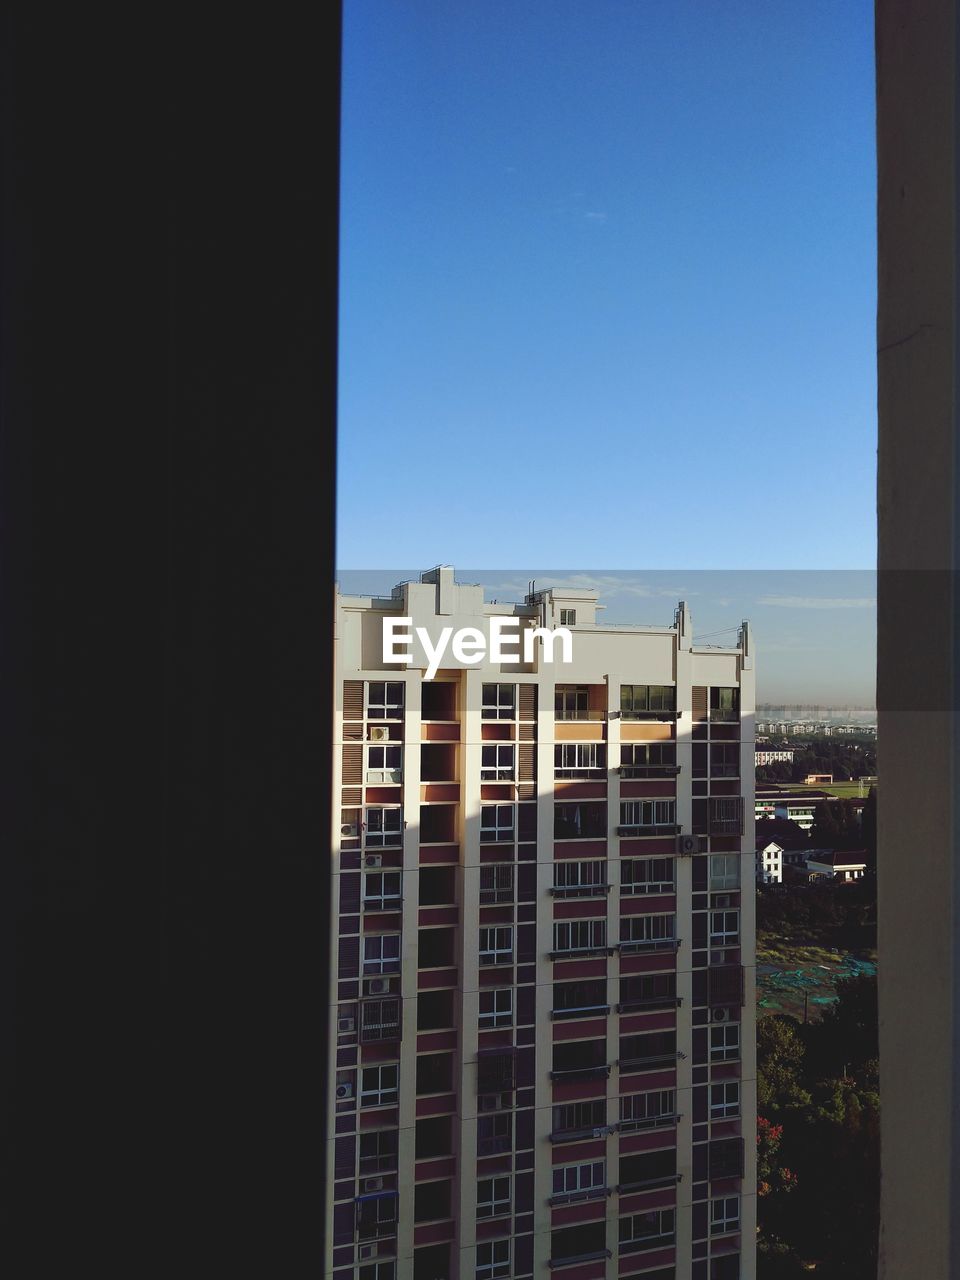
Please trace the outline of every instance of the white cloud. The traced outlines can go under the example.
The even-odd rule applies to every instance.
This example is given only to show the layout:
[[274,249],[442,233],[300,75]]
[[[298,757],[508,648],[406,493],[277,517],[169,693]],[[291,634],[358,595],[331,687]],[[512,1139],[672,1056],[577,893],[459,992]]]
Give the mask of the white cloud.
[[831,609],[874,608],[877,602],[875,597],[811,597],[784,595],[768,595],[759,598],[755,603],[767,606],[798,609]]

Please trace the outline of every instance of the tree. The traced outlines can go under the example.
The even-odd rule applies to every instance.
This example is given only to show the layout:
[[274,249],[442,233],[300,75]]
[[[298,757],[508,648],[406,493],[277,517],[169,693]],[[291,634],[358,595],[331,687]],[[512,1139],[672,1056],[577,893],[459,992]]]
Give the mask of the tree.
[[815,847],[826,848],[833,848],[839,839],[841,829],[834,812],[834,802],[824,800],[818,803],[815,809],[811,831],[811,838]]
[[875,864],[876,858],[877,824],[877,798],[875,786],[871,786],[861,814],[861,839],[866,850],[869,864]]
[[836,987],[838,1000],[825,1007],[819,1023],[810,1025],[807,1034],[807,1064],[813,1078],[823,1080],[854,1078],[866,1082],[866,1070],[878,1057],[877,978],[869,974],[839,980]]
[[804,1063],[805,1047],[794,1020],[786,1015],[768,1015],[759,1020],[757,1026],[757,1107],[765,1112],[778,1112],[787,1108],[806,1106],[811,1103],[811,1095],[801,1084]]

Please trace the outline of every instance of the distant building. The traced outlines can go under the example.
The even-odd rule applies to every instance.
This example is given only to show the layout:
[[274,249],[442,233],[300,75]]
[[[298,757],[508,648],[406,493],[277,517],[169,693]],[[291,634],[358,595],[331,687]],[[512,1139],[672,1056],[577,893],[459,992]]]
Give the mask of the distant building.
[[829,773],[811,773],[806,775],[805,780],[805,784],[809,785],[824,784],[833,784],[833,775]]
[[784,849],[775,841],[771,841],[756,850],[756,874],[758,883],[767,885],[772,884],[781,884],[783,880],[783,869]]
[[755,763],[757,767],[778,762],[792,763],[797,750],[793,747],[778,747],[771,744],[765,744],[755,749]]
[[821,879],[837,881],[844,883],[853,882],[863,877],[866,869],[866,850],[857,851],[815,851],[816,856],[808,856],[806,864],[810,879]]

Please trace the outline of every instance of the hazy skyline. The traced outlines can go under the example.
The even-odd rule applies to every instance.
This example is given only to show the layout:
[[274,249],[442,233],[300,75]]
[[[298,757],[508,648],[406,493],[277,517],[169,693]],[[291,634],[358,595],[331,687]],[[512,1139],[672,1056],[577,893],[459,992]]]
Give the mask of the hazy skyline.
[[[727,571],[523,570],[472,570],[455,565],[457,581],[483,584],[487,600],[522,601],[530,579],[535,579],[537,589],[560,585],[598,590],[604,608],[600,624],[623,623],[671,625],[676,604],[683,598],[690,605],[695,642],[733,644],[742,619],[750,620],[757,659],[757,702],[874,707],[875,701],[876,633],[876,575],[872,571],[814,570]],[[393,586],[437,562],[433,561],[413,570],[342,570],[337,577],[344,593],[389,595]]]

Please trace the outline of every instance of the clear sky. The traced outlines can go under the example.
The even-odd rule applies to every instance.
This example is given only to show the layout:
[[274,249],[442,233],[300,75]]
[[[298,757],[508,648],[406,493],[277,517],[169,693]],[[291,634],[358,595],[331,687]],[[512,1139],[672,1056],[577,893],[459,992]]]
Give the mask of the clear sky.
[[873,568],[875,561],[875,200],[872,0],[346,0],[343,103],[339,563],[345,566],[545,563],[618,568]]
[[[486,600],[521,602],[532,577],[538,589],[553,585],[597,590],[604,609],[599,616],[601,624],[672,625],[675,605],[683,598],[690,605],[694,638],[698,643],[734,645],[739,623],[746,617],[751,621],[756,659],[758,701],[814,703],[872,708],[875,704],[876,574],[872,571],[761,570],[757,571],[659,571],[493,570],[455,566],[457,581],[484,584]],[[387,595],[396,583],[416,577],[425,564],[412,569],[341,571],[338,581],[344,594]]]

